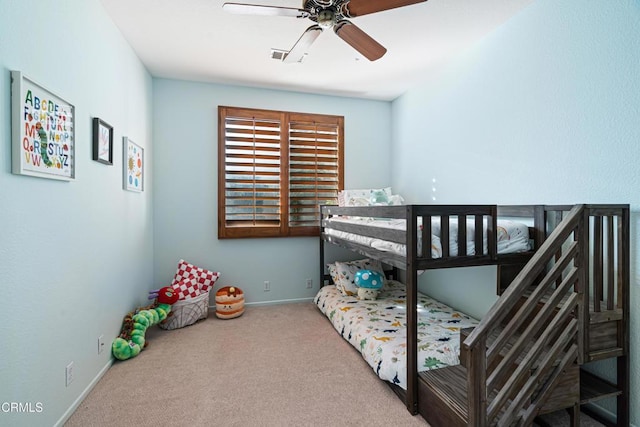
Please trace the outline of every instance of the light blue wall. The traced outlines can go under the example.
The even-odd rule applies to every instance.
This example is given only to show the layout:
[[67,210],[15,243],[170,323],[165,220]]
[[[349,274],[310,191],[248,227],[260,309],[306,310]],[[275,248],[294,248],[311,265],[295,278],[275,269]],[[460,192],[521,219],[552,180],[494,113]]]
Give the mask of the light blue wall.
[[[351,99],[220,85],[156,79],[154,83],[154,221],[155,279],[158,286],[168,283],[174,275],[178,259],[183,258],[200,266],[222,272],[222,276],[216,287],[231,285],[243,288],[247,303],[311,298],[318,291],[318,265],[319,247],[318,238],[286,238],[217,240],[217,107],[221,105],[339,115],[345,116],[345,188],[388,186],[391,180],[389,167],[391,123],[391,104],[387,102]],[[264,292],[263,283],[266,279],[271,282],[271,291]],[[307,278],[313,279],[313,289],[306,289],[305,282]]]
[[[577,0],[538,0],[459,58],[442,80],[427,81],[393,102],[393,185],[412,202],[430,202],[435,195],[437,203],[629,203],[632,209],[631,240],[631,422],[640,424],[640,349],[637,332],[640,326],[640,297],[638,290],[640,267],[639,250],[640,171],[638,164],[640,157],[640,5],[637,1]],[[445,272],[424,275],[421,286],[434,296],[471,310],[485,312],[489,301],[482,295],[493,289],[494,271],[478,268],[478,273],[483,280],[478,292],[469,269],[465,277]],[[611,366],[602,366],[601,370],[611,372]]]
[[[61,420],[109,361],[111,340],[118,334],[124,313],[146,302],[146,293],[153,283],[152,184],[141,194],[122,191],[122,136],[126,135],[145,148],[148,156],[152,156],[152,79],[97,0],[69,0],[62,2],[31,0],[0,0],[0,285],[3,297],[0,332],[0,426],[50,426]],[[18,70],[74,105],[76,110],[76,182],[62,182],[11,174],[10,70]],[[101,117],[115,128],[114,166],[106,166],[91,160],[92,117]],[[5,401],[42,406],[41,413],[8,413]],[[75,366],[75,382],[65,388],[65,367],[72,360]],[[97,337],[103,333],[107,348],[98,356]],[[152,167],[147,172],[148,183],[153,184]]]

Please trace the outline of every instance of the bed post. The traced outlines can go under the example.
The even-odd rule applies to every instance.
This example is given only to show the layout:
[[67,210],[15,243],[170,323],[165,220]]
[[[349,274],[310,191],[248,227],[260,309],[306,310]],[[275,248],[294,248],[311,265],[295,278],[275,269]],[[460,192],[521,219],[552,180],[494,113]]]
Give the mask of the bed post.
[[[407,343],[407,380],[406,405],[407,409],[414,415],[418,413],[417,344],[417,272],[415,263],[417,255],[417,217],[414,206],[408,204],[406,215],[407,232],[406,237],[406,313],[407,333],[406,337]],[[430,245],[422,245],[425,247],[430,247]]]
[[544,205],[534,205],[533,209],[534,225],[534,234],[533,238],[534,244],[534,250],[537,250],[542,244],[546,238],[546,213]]
[[617,385],[621,393],[616,399],[617,407],[617,426],[624,426],[629,425],[630,419],[630,381],[629,377],[630,371],[630,360],[629,356],[630,338],[630,234],[630,209],[628,205],[623,207],[619,221],[618,230],[618,260],[619,288],[618,305],[622,308],[624,316],[618,331],[618,340],[622,343],[623,355],[617,358]]

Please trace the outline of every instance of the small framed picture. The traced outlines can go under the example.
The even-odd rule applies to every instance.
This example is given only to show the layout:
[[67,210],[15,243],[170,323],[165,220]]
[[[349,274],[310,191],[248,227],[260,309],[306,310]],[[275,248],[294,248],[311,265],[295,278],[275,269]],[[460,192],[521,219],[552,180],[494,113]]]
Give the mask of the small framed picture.
[[93,160],[94,160],[107,165],[113,165],[113,127],[102,120],[98,118],[93,118]]
[[124,183],[123,188],[130,191],[141,192],[144,190],[144,149],[140,146],[132,141],[127,137],[123,137],[123,174]]

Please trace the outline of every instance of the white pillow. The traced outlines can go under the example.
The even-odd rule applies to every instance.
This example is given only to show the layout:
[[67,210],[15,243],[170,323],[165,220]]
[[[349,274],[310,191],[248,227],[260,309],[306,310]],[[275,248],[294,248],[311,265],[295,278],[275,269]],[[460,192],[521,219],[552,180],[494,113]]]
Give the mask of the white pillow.
[[339,286],[339,282],[338,277],[337,268],[335,263],[328,263],[330,264],[326,264],[329,274],[334,285],[342,292],[342,291]]
[[396,194],[397,195],[391,195],[389,198],[389,205],[402,205],[404,204],[404,200],[401,196]]
[[375,189],[367,189],[345,190],[342,191],[338,198],[339,206],[369,206],[372,204],[371,199],[373,193],[378,192],[383,192],[386,196],[388,200],[392,195],[391,187],[385,187],[387,188]]

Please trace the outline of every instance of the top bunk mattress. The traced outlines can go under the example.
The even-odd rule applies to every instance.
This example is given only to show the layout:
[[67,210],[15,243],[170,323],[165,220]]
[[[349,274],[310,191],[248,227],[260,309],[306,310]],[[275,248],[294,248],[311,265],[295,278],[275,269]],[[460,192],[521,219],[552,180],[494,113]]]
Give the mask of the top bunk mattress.
[[[497,254],[504,254],[524,252],[531,250],[528,225],[515,221],[498,219],[497,224]],[[330,228],[325,228],[325,234],[383,251],[389,252],[406,257],[406,245],[372,237],[359,235]],[[345,217],[333,216],[327,223],[338,222],[406,231],[406,219],[378,219],[366,217]],[[441,227],[439,218],[432,218],[431,254],[432,258],[441,258],[443,254],[441,239]],[[453,217],[449,223],[449,256],[458,256],[458,221]],[[475,221],[468,220],[466,225],[467,255],[475,255],[475,242],[473,237],[475,230]],[[424,256],[421,252],[422,242],[422,232],[417,232],[418,244],[418,256]],[[486,231],[483,240],[483,254],[488,253]],[[421,218],[418,218],[418,228],[422,230]]]
[[[404,284],[394,280],[387,280],[377,299],[361,301],[352,296],[345,296],[333,285],[322,287],[314,299],[314,304],[326,315],[340,335],[359,351],[363,357],[380,378],[397,385],[406,390],[407,385],[406,370],[406,289]],[[460,329],[477,326],[477,320],[421,293],[418,293],[418,370],[421,371],[459,364],[460,340]]]

